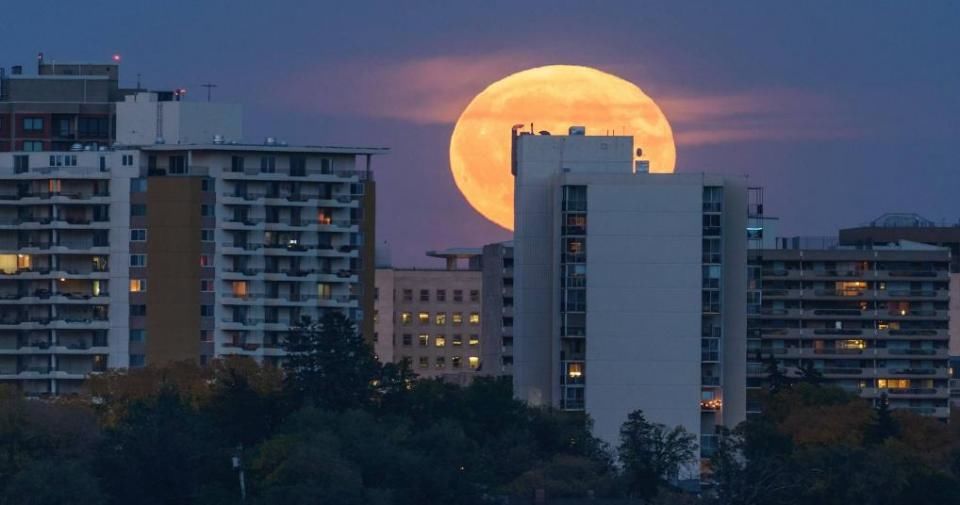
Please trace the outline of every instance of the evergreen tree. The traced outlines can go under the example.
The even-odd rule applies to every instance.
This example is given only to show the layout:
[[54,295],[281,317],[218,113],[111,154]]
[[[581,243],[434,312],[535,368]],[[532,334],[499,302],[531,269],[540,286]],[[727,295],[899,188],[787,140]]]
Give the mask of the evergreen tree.
[[308,403],[318,407],[339,410],[362,407],[368,405],[375,396],[375,388],[381,372],[381,368],[374,355],[371,347],[357,334],[353,322],[339,312],[328,312],[317,323],[306,319],[297,327],[293,328],[284,345],[288,354],[286,364],[286,388],[299,403]]
[[670,429],[664,425],[647,421],[640,409],[630,413],[620,432],[619,458],[623,466],[624,477],[629,491],[635,496],[648,500],[656,495],[661,485],[674,485],[679,478],[679,474],[683,466],[694,462],[696,455],[696,437],[680,426]]

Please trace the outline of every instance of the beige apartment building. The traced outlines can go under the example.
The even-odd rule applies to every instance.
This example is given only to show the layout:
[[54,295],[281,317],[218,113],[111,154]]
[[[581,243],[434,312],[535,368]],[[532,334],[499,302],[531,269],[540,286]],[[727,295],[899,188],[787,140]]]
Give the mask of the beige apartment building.
[[381,360],[399,362],[406,359],[419,377],[440,378],[462,384],[467,383],[473,375],[482,372],[482,320],[482,273],[480,267],[481,251],[471,249],[450,249],[431,252],[427,255],[445,260],[446,266],[440,269],[378,268],[376,276],[376,351]]

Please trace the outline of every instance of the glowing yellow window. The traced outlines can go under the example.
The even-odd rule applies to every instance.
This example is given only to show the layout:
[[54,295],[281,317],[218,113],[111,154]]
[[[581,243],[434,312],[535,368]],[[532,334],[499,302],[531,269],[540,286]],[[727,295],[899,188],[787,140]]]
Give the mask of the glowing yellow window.
[[146,279],[131,279],[129,285],[131,294],[132,293],[146,292]]
[[462,345],[463,341],[462,339],[462,335],[453,335],[452,341],[452,345],[457,346],[458,346]]
[[479,313],[471,313],[469,316],[469,321],[471,325],[478,325],[480,322],[480,317]]
[[21,255],[8,254],[0,255],[0,271],[6,274],[10,274],[14,273],[18,270],[19,264],[19,260],[18,256],[23,256]]
[[881,389],[885,389],[889,388],[896,389],[905,389],[910,387],[910,379],[877,379],[877,387]]
[[837,347],[840,349],[866,349],[866,342],[861,339],[849,339],[847,340],[842,340],[837,342]]
[[318,283],[317,285],[318,299],[329,299],[332,295],[332,285],[325,283]]
[[479,357],[475,356],[470,356],[468,359],[469,367],[472,369],[477,369],[479,366]]
[[420,312],[419,311],[418,316],[419,323],[424,325],[429,324],[430,320],[430,314],[427,312]]
[[242,298],[248,296],[248,283],[245,281],[234,281],[232,284],[232,293],[234,297]]
[[867,288],[867,283],[863,281],[839,281],[835,283],[835,289],[840,296],[860,296]]
[[572,363],[567,363],[567,376],[572,379],[578,379],[583,376],[584,368],[583,370],[584,364],[579,362]]
[[445,325],[446,323],[446,313],[436,313],[435,316],[435,324],[438,325]]
[[332,220],[331,216],[324,210],[319,210],[317,216],[318,224],[327,225],[331,224]]
[[462,313],[456,312],[455,312],[451,314],[451,320],[452,324],[457,325],[458,325],[462,324],[463,320],[463,318]]
[[436,347],[440,348],[445,347],[446,343],[446,341],[445,336],[441,335],[437,335],[434,339],[435,348]]
[[469,345],[474,346],[480,345],[479,344],[479,336],[477,335],[470,335],[469,340]]
[[426,334],[419,334],[418,337],[419,346],[422,347],[427,347],[429,343],[429,336]]

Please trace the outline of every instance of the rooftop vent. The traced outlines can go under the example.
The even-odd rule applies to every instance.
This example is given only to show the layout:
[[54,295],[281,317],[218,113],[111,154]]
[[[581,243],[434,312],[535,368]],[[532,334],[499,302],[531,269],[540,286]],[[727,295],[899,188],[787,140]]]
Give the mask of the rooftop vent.
[[269,145],[271,146],[276,144],[276,139],[273,137],[266,137],[264,143],[265,145]]
[[223,136],[219,134],[215,134],[213,137],[213,143],[218,145],[224,143],[224,138]]
[[586,133],[585,126],[570,126],[568,132],[569,136],[584,136]]
[[21,75],[23,71],[23,67],[20,65],[15,65],[11,67],[11,74],[14,75]]

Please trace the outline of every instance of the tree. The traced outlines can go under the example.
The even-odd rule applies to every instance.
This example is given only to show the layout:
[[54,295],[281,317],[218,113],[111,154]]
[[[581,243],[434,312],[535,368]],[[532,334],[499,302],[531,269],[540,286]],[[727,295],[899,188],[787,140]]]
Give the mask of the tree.
[[74,460],[43,459],[32,462],[14,476],[4,490],[0,503],[4,505],[100,505],[105,502],[98,486],[98,482],[85,464]]
[[671,429],[661,424],[648,422],[640,409],[630,413],[620,432],[619,458],[622,465],[627,487],[630,493],[647,500],[653,498],[661,485],[674,486],[683,466],[693,463],[696,456],[696,437],[680,426]]
[[298,402],[336,410],[362,407],[370,404],[375,395],[375,388],[381,369],[370,346],[357,334],[354,324],[340,312],[328,312],[316,323],[306,319],[293,329],[283,345],[288,354],[286,364],[286,388]]
[[210,416],[214,424],[220,428],[226,440],[232,445],[240,445],[249,447],[268,437],[284,416],[285,412],[282,395],[282,374],[278,369],[271,367],[262,367],[249,357],[231,357],[221,360],[217,360],[212,364],[213,378],[211,385],[212,392],[202,411]]

